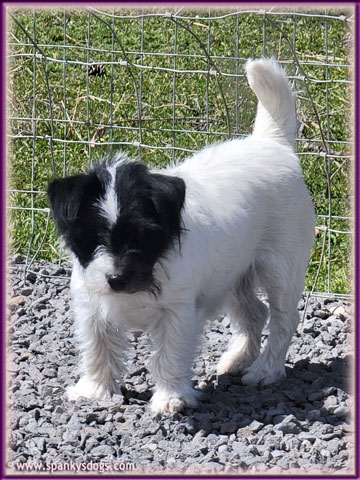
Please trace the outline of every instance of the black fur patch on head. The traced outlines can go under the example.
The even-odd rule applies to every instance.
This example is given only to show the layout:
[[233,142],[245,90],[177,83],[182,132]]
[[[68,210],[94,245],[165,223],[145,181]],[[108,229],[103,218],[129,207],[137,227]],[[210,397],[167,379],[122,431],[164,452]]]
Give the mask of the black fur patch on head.
[[[109,274],[109,286],[117,291],[159,290],[159,286],[154,283],[153,272],[154,264],[163,257],[176,240],[180,242],[181,228],[181,212],[185,198],[185,184],[182,179],[158,173],[151,173],[146,166],[138,162],[125,162],[116,167],[115,183],[112,187],[110,171],[104,163],[88,173],[54,181],[48,186],[48,194],[56,225],[67,245],[77,257],[84,268],[91,262],[97,247],[101,246],[114,256],[114,269]],[[118,202],[119,214],[115,223],[109,222],[99,206],[109,188],[115,188]]]
[[62,179],[55,180],[49,184],[48,191],[48,195],[57,228],[60,234],[64,239],[66,244],[77,257],[82,265],[85,267],[89,264],[97,247],[103,243],[107,233],[107,227],[105,219],[101,216],[96,204],[104,194],[112,176],[103,168],[100,175],[100,168],[87,174],[82,174]]
[[157,258],[173,239],[180,239],[181,227],[181,210],[183,206],[185,197],[185,185],[182,179],[160,174],[150,173],[145,165],[133,162],[122,165],[116,169],[115,188],[117,192],[120,210],[120,215],[113,231],[113,245],[115,250],[127,243],[135,247],[135,242],[139,241],[142,247],[147,250],[148,255],[154,254]]

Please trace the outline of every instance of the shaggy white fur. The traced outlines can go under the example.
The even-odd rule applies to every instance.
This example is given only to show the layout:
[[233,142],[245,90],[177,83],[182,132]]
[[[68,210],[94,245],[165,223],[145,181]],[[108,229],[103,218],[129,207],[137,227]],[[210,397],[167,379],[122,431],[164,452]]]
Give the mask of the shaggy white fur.
[[[298,158],[294,152],[296,122],[294,97],[284,72],[274,60],[248,61],[246,68],[249,83],[259,100],[254,132],[244,140],[233,140],[205,148],[178,166],[163,170],[162,174],[183,178],[186,185],[186,197],[182,215],[183,231],[180,248],[176,243],[161,262],[155,264],[154,278],[161,287],[161,293],[156,297],[148,292],[120,293],[112,292],[105,277],[113,271],[113,257],[100,248],[94,260],[84,269],[75,257],[71,288],[81,353],[82,379],[69,390],[70,399],[85,396],[92,398],[104,397],[118,390],[119,382],[124,374],[127,345],[126,328],[140,328],[148,331],[153,341],[152,374],[157,385],[151,403],[153,413],[162,413],[196,405],[197,392],[191,388],[191,370],[196,347],[205,321],[224,311],[230,318],[233,333],[228,350],[221,356],[217,373],[243,374],[242,381],[247,384],[269,384],[284,376],[285,356],[298,321],[297,304],[303,288],[309,255],[313,244],[315,219],[312,203],[304,183]],[[118,210],[114,192],[108,191],[101,211],[111,210],[110,220],[115,222]],[[268,316],[270,333],[264,350],[260,352],[261,331]],[[255,296],[258,285],[267,289],[270,310]]]

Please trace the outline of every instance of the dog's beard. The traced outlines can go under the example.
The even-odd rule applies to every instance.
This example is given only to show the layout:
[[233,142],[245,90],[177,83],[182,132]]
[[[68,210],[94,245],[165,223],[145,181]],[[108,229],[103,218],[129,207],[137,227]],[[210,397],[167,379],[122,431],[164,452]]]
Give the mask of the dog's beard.
[[90,293],[101,295],[108,295],[114,293],[111,289],[106,279],[106,275],[113,270],[113,259],[111,255],[105,253],[100,251],[96,254],[94,258],[86,267],[82,267],[83,278],[84,278],[87,289]]
[[129,295],[137,293],[148,293],[156,297],[161,293],[161,284],[155,277],[156,266],[149,267],[148,265],[142,266],[137,262],[133,264],[124,265],[121,277],[121,286],[117,289],[112,288],[109,282],[109,277],[116,276],[118,271],[115,266],[117,265],[116,259],[110,254],[100,248],[94,258],[85,268],[81,267],[84,280],[89,293],[100,295],[116,295],[121,293]]

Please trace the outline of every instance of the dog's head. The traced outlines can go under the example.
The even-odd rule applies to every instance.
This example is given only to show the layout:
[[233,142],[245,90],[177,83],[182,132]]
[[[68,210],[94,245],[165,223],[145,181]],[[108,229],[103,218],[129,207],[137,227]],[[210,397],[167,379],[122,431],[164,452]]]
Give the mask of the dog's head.
[[142,291],[157,292],[161,286],[156,283],[153,273],[156,262],[164,257],[175,241],[180,241],[181,228],[181,212],[185,197],[185,184],[182,179],[169,175],[150,172],[145,165],[137,162],[120,161],[112,165],[101,164],[88,173],[55,180],[48,186],[48,194],[53,214],[59,233],[84,269],[88,285],[92,286],[94,291],[105,293],[115,292],[132,293]]

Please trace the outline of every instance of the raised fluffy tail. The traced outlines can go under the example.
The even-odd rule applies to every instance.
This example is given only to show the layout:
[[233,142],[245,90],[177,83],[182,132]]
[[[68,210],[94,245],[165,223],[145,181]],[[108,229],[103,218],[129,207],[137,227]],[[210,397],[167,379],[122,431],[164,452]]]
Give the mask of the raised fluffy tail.
[[247,78],[250,86],[255,93],[258,99],[258,107],[253,132],[253,136],[260,138],[271,138],[294,147],[296,135],[296,126],[295,97],[286,76],[285,72],[275,60],[271,59],[262,59],[258,60],[249,60],[246,65]]

